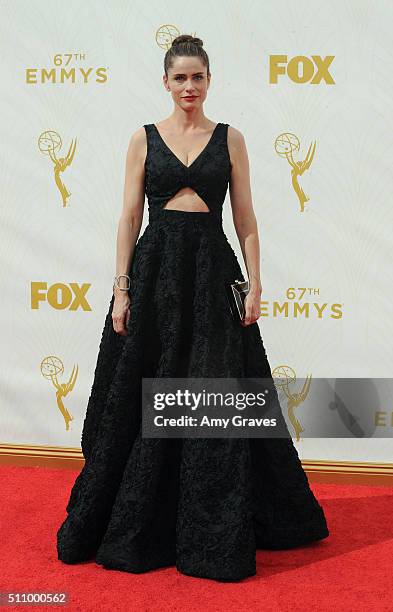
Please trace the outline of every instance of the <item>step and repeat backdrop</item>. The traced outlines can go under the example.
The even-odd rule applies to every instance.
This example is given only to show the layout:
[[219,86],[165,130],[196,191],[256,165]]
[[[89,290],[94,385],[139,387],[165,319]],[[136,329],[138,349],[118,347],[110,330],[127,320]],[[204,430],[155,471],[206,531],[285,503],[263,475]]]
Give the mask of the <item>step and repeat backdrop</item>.
[[[175,37],[186,32],[202,39],[209,58],[212,77],[203,112],[211,121],[229,123],[243,133],[248,151],[253,202],[260,235],[262,286],[260,327],[272,372],[280,378],[283,412],[292,411],[293,434],[301,459],[390,462],[392,457],[393,403],[388,384],[393,362],[392,334],[393,120],[391,109],[393,83],[392,2],[382,0],[257,2],[253,1],[186,4],[182,2],[71,1],[3,0],[0,5],[1,118],[0,122],[1,244],[1,443],[78,448],[105,318],[110,303],[115,266],[117,225],[122,208],[126,153],[131,135],[145,123],[158,122],[173,113],[173,101],[162,84],[164,54]],[[335,415],[341,436],[307,437],[306,399],[315,419],[328,410]],[[348,396],[348,379],[358,379],[373,389],[372,400],[360,417]],[[245,267],[233,223],[229,191],[224,206],[224,229],[245,271]],[[312,397],[321,379],[333,390],[336,402],[325,407]],[[148,223],[147,200],[141,234]]]

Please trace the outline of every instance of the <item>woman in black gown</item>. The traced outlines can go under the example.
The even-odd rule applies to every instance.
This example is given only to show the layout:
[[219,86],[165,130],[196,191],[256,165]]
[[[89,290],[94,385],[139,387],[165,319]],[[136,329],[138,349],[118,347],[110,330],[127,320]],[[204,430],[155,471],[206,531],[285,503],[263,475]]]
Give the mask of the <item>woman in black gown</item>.
[[[201,40],[184,34],[174,40],[166,54],[164,84],[176,103],[172,116],[158,126],[149,123],[133,134],[127,155],[124,209],[119,225],[116,276],[103,331],[81,439],[85,465],[75,481],[66,510],[68,514],[57,533],[58,559],[69,564],[91,559],[106,568],[138,573],[173,565],[183,574],[231,582],[256,574],[256,549],[287,549],[328,537],[329,533],[323,511],[312,492],[289,433],[287,438],[146,438],[141,435],[141,377],[272,378],[257,320],[260,315],[259,247],[257,226],[251,200],[247,154],[242,133],[224,123],[211,124],[202,112],[210,80],[209,62]],[[236,256],[222,228],[222,208],[229,184],[236,229],[245,259],[250,285],[243,324],[235,320],[229,311],[224,284],[244,277]],[[139,239],[145,192],[148,198],[149,223]],[[182,136],[191,125],[196,136]]]

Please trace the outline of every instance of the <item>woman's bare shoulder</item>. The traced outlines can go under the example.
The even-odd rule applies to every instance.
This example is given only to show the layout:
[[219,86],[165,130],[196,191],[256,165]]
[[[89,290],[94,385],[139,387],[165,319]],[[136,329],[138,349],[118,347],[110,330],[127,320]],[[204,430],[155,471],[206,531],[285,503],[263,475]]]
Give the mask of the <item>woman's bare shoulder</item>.
[[241,131],[234,127],[229,125],[228,128],[227,143],[232,166],[233,167],[237,160],[246,154],[246,148],[245,139]]
[[142,126],[138,128],[138,129],[131,133],[128,146],[128,155],[134,158],[138,157],[142,159],[145,157],[147,149],[147,143],[146,132],[145,128]]
[[238,146],[242,144],[245,140],[243,135],[241,131],[231,125],[228,125],[228,142],[232,143],[234,146]]
[[146,144],[146,132],[145,128],[142,126],[138,128],[138,129],[131,133],[130,139],[130,143],[135,143],[135,144],[140,146]]

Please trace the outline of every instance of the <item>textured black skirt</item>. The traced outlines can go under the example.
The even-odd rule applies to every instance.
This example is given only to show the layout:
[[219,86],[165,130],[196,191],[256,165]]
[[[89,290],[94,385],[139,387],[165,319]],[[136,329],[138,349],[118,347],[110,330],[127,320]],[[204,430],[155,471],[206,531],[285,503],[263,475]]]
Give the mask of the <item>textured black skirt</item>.
[[221,226],[210,213],[162,209],[148,225],[136,245],[130,271],[130,316],[126,336],[119,336],[112,328],[112,295],[101,338],[93,383],[83,426],[81,442],[85,463],[73,486],[67,508],[67,516],[57,532],[58,559],[68,564],[91,559],[105,567],[136,573],[173,565],[184,574],[224,581],[239,580],[256,574],[256,549],[286,549],[326,538],[329,534],[323,510],[314,496],[291,438],[143,438],[141,434],[141,401],[142,377],[271,377],[271,372],[257,322],[245,328],[232,318],[225,293],[225,282],[244,278],[237,258]]

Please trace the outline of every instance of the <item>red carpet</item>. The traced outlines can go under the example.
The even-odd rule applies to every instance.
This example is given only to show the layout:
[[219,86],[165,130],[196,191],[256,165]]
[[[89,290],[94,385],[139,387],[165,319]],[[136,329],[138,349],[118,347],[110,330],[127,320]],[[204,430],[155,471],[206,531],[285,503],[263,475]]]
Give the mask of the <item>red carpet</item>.
[[[392,518],[393,488],[379,487],[331,485],[311,485],[324,509],[331,534],[326,540],[289,551],[257,551],[257,575],[240,583],[226,584],[182,575],[174,568],[164,568],[145,574],[133,574],[105,569],[92,562],[67,567],[56,559],[56,532],[63,518],[71,487],[78,472],[50,469],[0,466],[2,498],[1,502],[1,550],[0,591],[69,592],[70,603],[61,607],[73,611],[181,611],[185,610],[222,611],[305,611],[320,610],[349,611],[393,611],[391,564],[393,556],[393,523]],[[51,610],[60,606],[11,606],[7,610]]]

